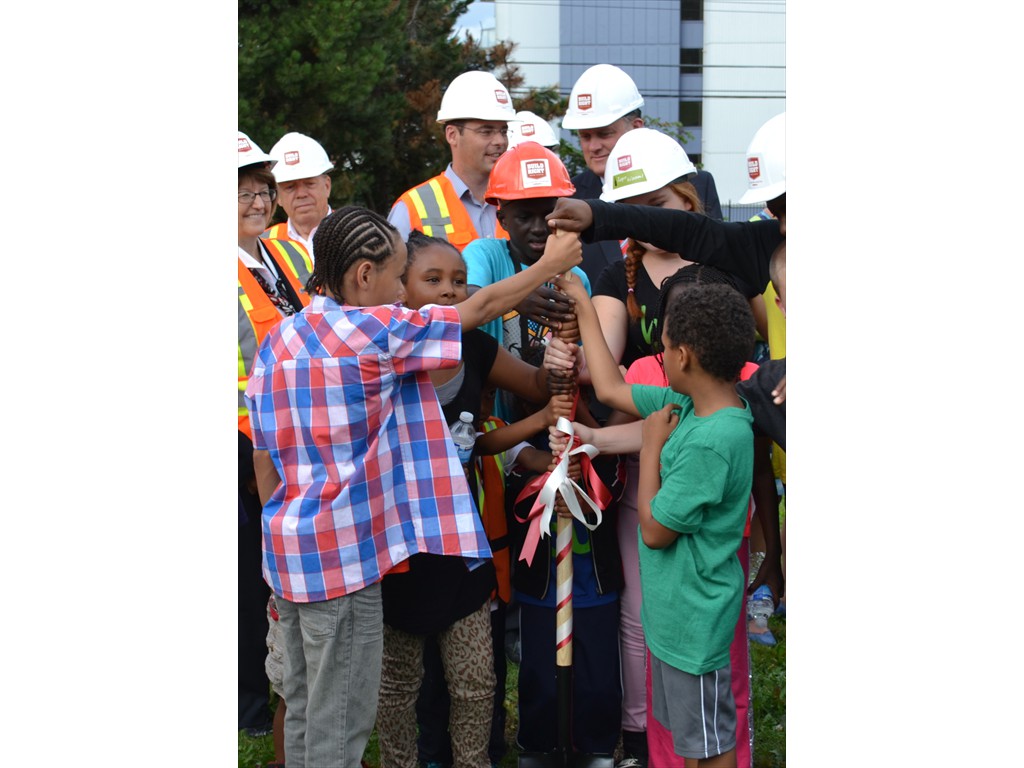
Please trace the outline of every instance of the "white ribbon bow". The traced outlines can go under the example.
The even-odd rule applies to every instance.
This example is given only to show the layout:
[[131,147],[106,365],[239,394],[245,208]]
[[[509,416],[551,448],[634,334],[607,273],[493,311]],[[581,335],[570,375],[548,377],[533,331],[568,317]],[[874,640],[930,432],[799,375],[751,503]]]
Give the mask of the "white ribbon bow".
[[[583,452],[592,460],[598,455],[599,451],[594,445],[582,444],[574,449],[572,447],[574,432],[572,423],[564,417],[559,417],[555,428],[569,437],[566,447],[538,495],[538,500],[545,505],[540,520],[540,536],[550,535],[550,524],[557,493],[564,499],[573,517],[580,521],[589,530],[593,530],[602,522],[602,510],[575,481],[568,476],[569,462],[570,457]],[[576,493],[577,492],[596,514],[597,521],[592,526],[586,519]]]

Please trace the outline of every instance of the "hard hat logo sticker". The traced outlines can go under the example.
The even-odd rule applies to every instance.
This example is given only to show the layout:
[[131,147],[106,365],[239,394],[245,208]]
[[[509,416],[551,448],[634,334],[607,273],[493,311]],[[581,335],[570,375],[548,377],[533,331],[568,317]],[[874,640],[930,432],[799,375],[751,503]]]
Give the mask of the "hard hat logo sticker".
[[300,159],[299,152],[297,151],[290,151],[285,153],[284,157],[284,161],[286,165],[294,165],[299,163]]
[[500,89],[496,89],[495,94],[497,102],[501,104],[508,104],[508,96],[505,91]]
[[536,132],[535,126],[532,124],[523,124],[521,128],[521,133],[523,136],[534,135]]
[[579,110],[589,110],[592,106],[593,100],[591,94],[578,94],[577,99],[577,105]]
[[632,168],[632,164],[631,155],[625,155],[618,158],[618,167],[620,171],[624,171],[628,170]]
[[238,152],[247,152],[251,150],[251,146],[247,140],[243,138],[238,138]]
[[749,180],[756,180],[760,177],[759,158],[755,156],[753,157],[748,157],[747,162]]
[[551,186],[551,183],[548,162],[546,159],[537,159],[533,160],[525,160],[521,161],[521,173],[522,183],[524,188],[529,188],[545,186]]

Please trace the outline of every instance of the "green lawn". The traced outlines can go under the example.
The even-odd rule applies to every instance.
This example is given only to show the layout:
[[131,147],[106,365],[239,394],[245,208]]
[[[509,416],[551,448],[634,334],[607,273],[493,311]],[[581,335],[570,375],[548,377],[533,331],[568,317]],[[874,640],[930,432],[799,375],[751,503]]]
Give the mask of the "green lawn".
[[[785,768],[786,665],[785,618],[773,617],[768,623],[779,644],[771,648],[752,643],[750,647],[753,671],[754,727],[755,731],[754,752],[754,768]],[[239,768],[255,768],[261,764],[273,760],[272,736],[252,738],[239,731]],[[508,714],[506,734],[509,745],[514,745],[517,722],[517,689],[518,667],[510,663],[505,703]],[[364,757],[373,768],[379,768],[376,734],[373,734]],[[517,752],[513,746],[501,764],[501,768],[516,768]]]

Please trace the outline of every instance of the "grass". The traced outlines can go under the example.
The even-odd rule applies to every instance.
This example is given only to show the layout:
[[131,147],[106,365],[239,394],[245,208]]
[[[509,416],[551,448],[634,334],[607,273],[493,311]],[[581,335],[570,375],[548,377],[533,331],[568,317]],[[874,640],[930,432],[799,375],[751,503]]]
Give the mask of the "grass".
[[[785,768],[786,665],[785,618],[772,617],[768,623],[778,643],[771,648],[751,642],[750,650],[753,673],[754,753],[754,768]],[[518,753],[514,746],[517,726],[517,696],[518,666],[509,663],[505,702],[507,713],[506,740],[511,746],[499,768],[516,768]],[[254,768],[261,764],[274,761],[272,736],[253,738],[239,731],[239,768]],[[366,750],[365,759],[373,768],[379,768],[379,756],[375,731]]]

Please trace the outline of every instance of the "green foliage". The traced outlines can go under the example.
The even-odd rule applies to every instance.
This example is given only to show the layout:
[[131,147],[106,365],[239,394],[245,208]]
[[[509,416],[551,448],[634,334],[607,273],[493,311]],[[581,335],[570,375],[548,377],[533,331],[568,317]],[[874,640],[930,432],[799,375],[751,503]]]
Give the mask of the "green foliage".
[[323,145],[334,162],[332,205],[353,201],[384,212],[402,191],[435,170],[447,151],[433,122],[440,100],[441,87],[466,68],[464,46],[451,36],[452,26],[470,0],[455,2],[428,0],[241,0],[239,6],[239,127],[267,151],[288,130],[309,134]]
[[445,168],[451,157],[436,118],[443,90],[457,75],[469,70],[491,70],[508,87],[520,109],[529,109],[548,119],[563,112],[564,102],[554,88],[535,91],[522,89],[522,76],[509,58],[515,46],[508,40],[486,49],[471,37],[462,42],[453,36],[454,23],[470,4],[465,0],[239,0],[238,126],[267,152],[285,132],[297,131],[311,136],[322,144],[334,163],[331,205],[354,203],[385,213],[402,192]]
[[766,646],[750,643],[750,657],[752,669],[752,679],[753,719],[755,736],[753,762],[754,768],[785,768],[786,746],[785,728],[786,722],[786,666],[785,619],[773,615],[769,620],[769,626],[777,642],[775,646]]
[[274,761],[273,739],[271,735],[256,737],[251,737],[244,731],[238,731],[238,768],[254,768],[259,765]]

